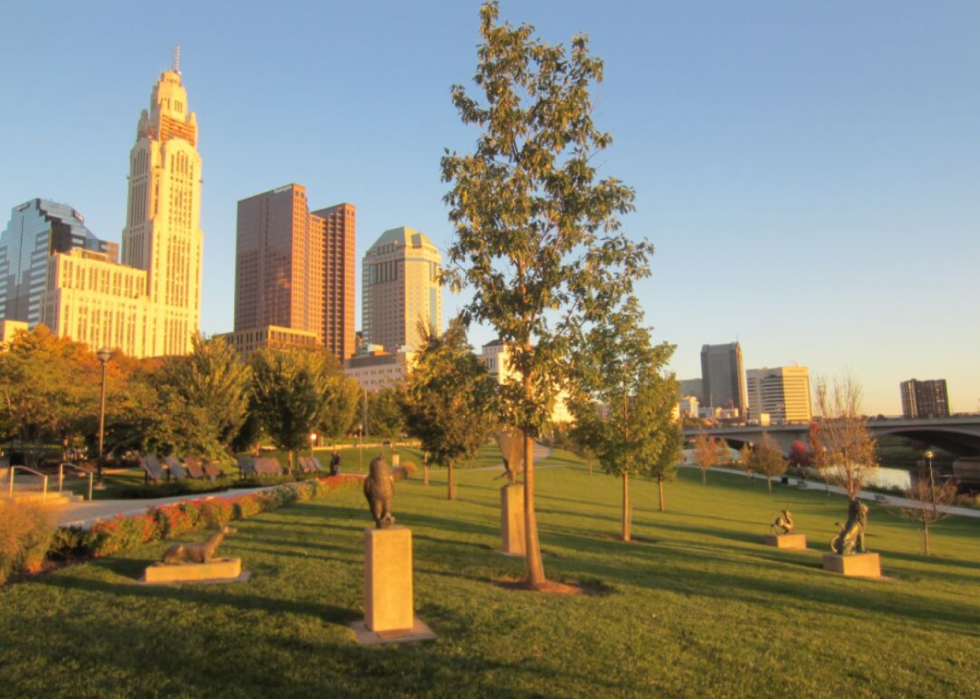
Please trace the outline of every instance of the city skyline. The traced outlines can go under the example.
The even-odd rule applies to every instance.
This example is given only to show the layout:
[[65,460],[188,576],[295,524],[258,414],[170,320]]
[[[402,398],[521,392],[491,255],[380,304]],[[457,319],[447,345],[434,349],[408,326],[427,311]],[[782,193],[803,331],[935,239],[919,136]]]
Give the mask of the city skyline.
[[[697,376],[700,345],[740,339],[747,367],[805,364],[817,378],[849,370],[864,383],[867,413],[900,414],[899,383],[911,376],[945,376],[953,412],[977,411],[980,383],[972,350],[980,343],[970,279],[980,248],[975,184],[980,180],[980,140],[974,128],[980,109],[974,85],[980,54],[969,30],[980,16],[975,5],[949,2],[940,11],[907,3],[890,3],[888,13],[839,5],[788,8],[765,3],[595,8],[587,3],[503,3],[501,15],[514,23],[530,22],[547,41],[566,43],[577,30],[590,34],[593,51],[606,61],[606,81],[599,89],[598,125],[616,138],[600,171],[637,188],[637,212],[623,219],[627,231],[654,242],[653,277],[637,288],[656,338],[679,344],[671,367],[681,379]],[[235,202],[276,182],[299,181],[359,208],[357,260],[380,233],[409,221],[445,250],[451,238],[437,169],[442,149],[472,150],[473,132],[461,126],[449,100],[449,85],[467,82],[474,71],[478,2],[331,10],[332,22],[372,28],[371,42],[353,34],[305,47],[291,32],[315,36],[316,7],[298,8],[309,28],[276,17],[262,52],[249,39],[252,13],[178,4],[184,10],[148,21],[150,8],[64,7],[51,14],[46,52],[31,52],[27,37],[38,3],[12,5],[0,10],[0,21],[12,29],[0,55],[12,67],[30,55],[29,68],[4,77],[4,88],[26,106],[51,95],[71,95],[75,110],[16,108],[6,113],[0,143],[10,167],[0,174],[0,210],[39,197],[69,204],[85,214],[87,226],[101,239],[119,243],[126,216],[124,154],[132,145],[132,124],[145,104],[146,87],[169,65],[171,44],[182,43],[184,76],[206,134],[199,148],[208,165],[201,197],[201,228],[206,232],[201,330],[211,335],[233,328]],[[81,30],[101,38],[81,62],[73,57],[69,37]],[[909,283],[901,271],[921,267],[943,277],[927,288]],[[410,31],[413,51],[401,57],[389,45]],[[451,317],[465,299],[446,293],[444,316]],[[312,102],[297,111],[289,97],[300,92]],[[474,347],[493,337],[487,329],[473,330]],[[210,28],[227,24],[221,38]]]

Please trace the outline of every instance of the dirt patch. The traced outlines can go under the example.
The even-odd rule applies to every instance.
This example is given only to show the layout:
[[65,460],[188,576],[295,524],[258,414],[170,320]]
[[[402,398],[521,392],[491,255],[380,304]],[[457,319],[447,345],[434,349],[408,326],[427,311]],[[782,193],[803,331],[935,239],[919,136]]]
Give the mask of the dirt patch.
[[505,579],[491,581],[495,586],[509,590],[534,592],[557,595],[574,596],[584,595],[591,596],[604,596],[612,593],[613,589],[598,580],[575,582],[565,582],[549,580],[535,588],[530,587],[525,580]]

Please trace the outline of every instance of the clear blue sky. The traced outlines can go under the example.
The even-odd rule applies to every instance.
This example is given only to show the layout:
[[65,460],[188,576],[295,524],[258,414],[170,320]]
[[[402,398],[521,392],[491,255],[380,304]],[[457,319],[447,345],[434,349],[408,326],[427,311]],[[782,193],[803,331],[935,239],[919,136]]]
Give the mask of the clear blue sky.
[[[701,344],[741,340],[746,368],[798,363],[826,376],[849,370],[864,383],[868,412],[900,413],[898,383],[906,378],[948,378],[953,410],[976,411],[980,402],[980,4],[974,0],[761,2],[505,0],[501,15],[515,23],[530,22],[548,42],[564,42],[581,30],[606,64],[606,81],[597,91],[597,123],[616,138],[600,170],[636,187],[638,211],[625,220],[628,232],[656,244],[652,276],[639,290],[655,335],[678,345],[672,366],[680,378],[697,377]],[[203,330],[209,334],[232,329],[236,201],[292,181],[304,184],[314,207],[348,201],[358,206],[358,259],[383,230],[404,224],[424,231],[445,249],[451,237],[438,170],[442,148],[470,149],[476,132],[462,127],[448,97],[451,83],[468,81],[475,69],[479,1],[331,3],[5,1],[0,7],[0,159],[0,219],[25,200],[40,196],[74,205],[97,235],[118,242],[124,221],[128,159],[138,118],[175,42],[182,45],[182,71],[192,110],[198,113],[204,173],[201,222],[205,235]],[[490,330],[476,329],[474,344],[491,338]],[[446,294],[450,313],[461,301]]]

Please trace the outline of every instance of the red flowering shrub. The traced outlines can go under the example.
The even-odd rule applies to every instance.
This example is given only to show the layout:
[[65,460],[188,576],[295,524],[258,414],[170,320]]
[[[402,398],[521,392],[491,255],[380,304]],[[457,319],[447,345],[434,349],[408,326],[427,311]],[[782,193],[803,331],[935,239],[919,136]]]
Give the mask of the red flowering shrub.
[[87,530],[82,548],[90,555],[96,558],[111,555],[157,539],[160,535],[160,530],[156,518],[150,514],[144,515],[126,516],[121,514],[109,520],[100,520]]
[[162,538],[170,538],[197,530],[200,520],[200,513],[195,502],[182,502],[169,505],[159,506],[151,510],[151,514],[156,519]]
[[234,512],[234,508],[232,504],[229,500],[221,498],[210,498],[200,501],[194,501],[200,514],[200,521],[209,527],[213,528],[222,526],[232,519]]

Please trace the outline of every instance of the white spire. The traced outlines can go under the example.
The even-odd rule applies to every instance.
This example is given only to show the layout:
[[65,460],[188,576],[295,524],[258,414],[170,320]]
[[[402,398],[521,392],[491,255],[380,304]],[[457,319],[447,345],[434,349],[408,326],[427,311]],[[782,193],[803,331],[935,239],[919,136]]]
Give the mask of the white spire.
[[172,71],[179,75],[180,75],[180,44],[175,44],[173,52],[172,67]]

